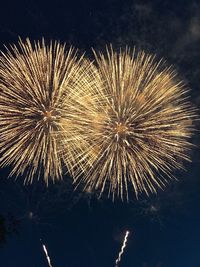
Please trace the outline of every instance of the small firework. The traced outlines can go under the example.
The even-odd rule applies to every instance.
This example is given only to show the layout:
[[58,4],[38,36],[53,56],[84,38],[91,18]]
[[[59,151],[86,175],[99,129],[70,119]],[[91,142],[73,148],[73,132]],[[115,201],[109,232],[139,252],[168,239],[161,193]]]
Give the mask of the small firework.
[[183,169],[183,160],[190,160],[187,152],[191,149],[190,138],[193,132],[192,120],[195,116],[195,110],[187,99],[187,90],[182,82],[178,81],[175,71],[170,67],[166,67],[163,61],[156,62],[155,57],[141,52],[132,52],[128,49],[124,52],[116,53],[110,48],[105,56],[102,54],[95,54],[99,74],[96,79],[96,84],[99,88],[96,97],[99,101],[98,111],[94,114],[93,118],[85,115],[85,121],[87,121],[87,132],[83,133],[90,153],[86,152],[90,164],[85,163],[83,170],[86,175],[77,177],[75,181],[83,181],[86,190],[96,190],[100,191],[100,195],[107,190],[109,195],[111,194],[114,198],[116,194],[123,199],[125,195],[128,199],[129,184],[132,184],[136,197],[139,192],[144,191],[147,195],[151,192],[156,192],[158,188],[163,188],[166,184],[169,178],[174,178],[173,174],[173,170],[178,169]]
[[[53,181],[61,178],[62,170],[62,151],[61,147],[62,139],[63,120],[67,120],[67,133],[64,138],[71,138],[75,132],[70,132],[73,119],[73,114],[68,113],[73,109],[69,107],[70,104],[74,105],[73,97],[81,95],[82,88],[85,89],[86,85],[86,79],[84,74],[90,67],[90,63],[81,57],[77,58],[77,52],[72,48],[66,49],[66,44],[63,45],[58,42],[52,42],[48,45],[45,44],[44,40],[32,43],[27,38],[26,43],[20,40],[18,46],[13,45],[9,48],[6,48],[6,52],[1,52],[0,63],[0,166],[12,165],[11,175],[21,175],[25,173],[25,182],[32,182],[35,174],[38,178],[42,175],[47,184],[50,177]],[[68,159],[66,163],[69,168],[73,163],[73,158],[69,156],[75,147],[66,147],[70,149]],[[75,138],[78,140],[79,136]],[[66,142],[70,141],[66,139]]]
[[125,249],[127,244],[128,237],[130,232],[128,231],[127,230],[124,238],[123,244],[119,253],[118,257],[115,262],[116,266],[115,264],[115,267],[118,267],[121,260],[121,257],[124,252]]
[[[48,264],[49,267],[53,267],[51,263],[51,260],[48,254],[47,247],[43,244],[42,243],[42,247],[46,257]],[[40,239],[40,241],[41,241],[41,240]]]

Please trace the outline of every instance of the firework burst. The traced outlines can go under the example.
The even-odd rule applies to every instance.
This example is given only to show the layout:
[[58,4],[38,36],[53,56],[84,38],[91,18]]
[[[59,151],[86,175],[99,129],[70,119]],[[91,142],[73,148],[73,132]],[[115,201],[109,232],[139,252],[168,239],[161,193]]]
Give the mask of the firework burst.
[[13,45],[6,49],[6,52],[1,52],[0,63],[0,166],[12,165],[11,175],[20,175],[25,174],[25,182],[32,182],[35,174],[38,178],[42,175],[47,184],[50,177],[54,180],[61,179],[62,169],[62,152],[61,152],[63,121],[65,121],[65,139],[72,145],[67,147],[69,154],[66,163],[69,169],[74,165],[73,159],[74,144],[80,137],[72,138],[75,132],[70,132],[72,129],[73,114],[69,112],[74,110],[69,106],[74,104],[74,99],[82,95],[82,91],[87,87],[87,79],[90,67],[90,63],[82,57],[77,57],[76,51],[72,48],[66,49],[66,44],[63,45],[58,42],[52,42],[48,45],[45,44],[44,40],[32,43],[27,38],[26,43],[20,40],[18,46]]
[[124,197],[124,194],[128,199],[129,185],[130,183],[133,187],[136,197],[139,192],[144,191],[147,195],[151,192],[156,192],[158,188],[163,188],[166,184],[168,180],[173,178],[173,170],[178,169],[183,169],[183,164],[184,160],[190,160],[188,155],[191,145],[189,140],[193,131],[192,120],[195,115],[194,109],[187,99],[187,90],[181,81],[177,80],[175,71],[170,67],[166,67],[163,61],[156,62],[155,57],[141,52],[132,52],[128,49],[124,52],[116,53],[112,49],[107,49],[106,55],[100,54],[95,54],[99,75],[95,81],[98,86],[101,93],[97,98],[101,99],[98,112],[92,118],[86,120],[88,129],[85,138],[90,151],[89,160],[90,164],[85,163],[84,168],[84,176],[78,177],[75,181],[83,181],[86,190],[90,190],[94,189],[100,191],[100,196],[103,191],[108,190],[109,195]]

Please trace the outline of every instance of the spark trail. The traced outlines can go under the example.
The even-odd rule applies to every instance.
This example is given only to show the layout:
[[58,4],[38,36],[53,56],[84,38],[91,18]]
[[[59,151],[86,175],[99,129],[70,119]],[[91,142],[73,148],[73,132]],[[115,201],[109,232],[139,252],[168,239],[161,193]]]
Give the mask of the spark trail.
[[[51,263],[50,256],[49,258],[48,252],[46,247],[42,242],[42,247],[46,257],[49,267],[53,267]],[[41,241],[41,240],[40,239],[40,241]]]
[[128,231],[127,230],[124,238],[123,244],[119,253],[118,257],[115,262],[115,267],[118,267],[121,260],[121,257],[124,252],[124,250],[126,247],[127,242],[128,238],[130,232]]

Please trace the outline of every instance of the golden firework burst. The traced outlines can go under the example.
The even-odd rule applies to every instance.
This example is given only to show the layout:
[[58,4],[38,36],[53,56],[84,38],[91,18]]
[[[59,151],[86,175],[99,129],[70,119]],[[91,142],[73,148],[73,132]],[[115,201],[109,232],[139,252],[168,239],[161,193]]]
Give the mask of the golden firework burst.
[[[74,110],[68,106],[75,104],[73,98],[79,96],[83,90],[87,87],[87,79],[90,67],[90,63],[82,57],[77,57],[76,51],[72,48],[67,49],[65,44],[63,45],[58,42],[52,42],[47,46],[44,41],[31,43],[29,39],[24,42],[20,40],[18,46],[13,45],[6,49],[6,52],[1,52],[0,63],[0,166],[12,165],[11,175],[20,175],[25,174],[25,182],[32,182],[35,174],[38,178],[42,175],[47,184],[50,177],[54,180],[61,178],[62,170],[62,148],[61,150],[62,138],[63,120],[66,120],[65,131],[67,126],[67,134],[65,133],[66,142],[70,141],[73,146],[73,142],[79,139],[79,135],[71,142],[74,132],[70,132],[73,119],[73,115],[69,112]],[[67,162],[67,167],[73,166],[73,159],[70,152],[75,148],[71,145]]]
[[136,196],[143,191],[147,194],[165,186],[169,178],[174,178],[173,174],[173,170],[178,169],[183,169],[183,160],[189,160],[188,152],[191,147],[190,138],[192,134],[193,130],[192,120],[195,116],[195,110],[187,99],[187,90],[182,82],[176,78],[176,72],[170,67],[166,67],[162,60],[157,62],[154,56],[146,54],[143,52],[131,52],[128,48],[124,52],[116,53],[112,48],[107,50],[106,56],[101,53],[95,55],[99,75],[96,75],[96,85],[98,88],[96,97],[99,101],[98,109],[92,114],[85,114],[84,119],[87,126],[87,132],[83,133],[84,138],[87,147],[85,154],[87,159],[83,166],[84,175],[75,177],[76,182],[82,181],[85,185],[85,190],[100,190],[100,196],[102,192],[107,190],[112,196],[119,195],[122,199],[125,195],[128,199],[129,184],[132,184]]

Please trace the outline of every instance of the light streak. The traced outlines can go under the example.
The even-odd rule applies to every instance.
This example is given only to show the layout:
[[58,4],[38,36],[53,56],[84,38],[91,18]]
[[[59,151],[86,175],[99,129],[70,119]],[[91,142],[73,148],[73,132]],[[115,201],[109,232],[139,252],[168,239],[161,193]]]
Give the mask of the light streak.
[[130,232],[128,231],[127,230],[124,238],[123,244],[119,253],[118,257],[115,262],[116,266],[115,264],[115,267],[118,267],[121,260],[121,257],[124,252],[125,249],[127,244],[128,237]]
[[[46,257],[49,267],[53,267],[51,263],[51,260],[48,254],[47,247],[42,243],[42,247]],[[41,240],[39,241],[43,242]]]

